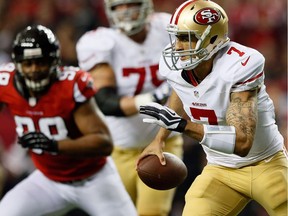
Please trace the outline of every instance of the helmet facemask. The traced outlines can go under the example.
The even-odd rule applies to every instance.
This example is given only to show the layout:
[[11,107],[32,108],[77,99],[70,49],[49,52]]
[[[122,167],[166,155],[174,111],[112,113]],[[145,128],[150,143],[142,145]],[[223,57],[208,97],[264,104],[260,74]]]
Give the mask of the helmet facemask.
[[[171,46],[167,47],[163,52],[163,56],[167,64],[166,58],[170,58],[173,65],[168,67],[171,69],[177,70],[184,69],[189,70],[194,68],[198,66],[199,63],[208,58],[209,54],[207,50],[203,45],[205,41],[205,39],[211,28],[211,26],[208,26],[202,36],[197,34],[197,32],[191,30],[185,31],[177,30],[177,26],[173,25],[169,25],[167,29],[168,32],[170,37],[170,42]],[[181,50],[177,50],[176,47],[176,38],[183,36],[184,36],[188,38],[187,42],[189,43],[189,49]],[[197,41],[194,48],[192,46],[192,38],[196,38]],[[181,60],[181,56],[185,58],[185,60]],[[179,60],[180,65],[176,65]]]
[[20,79],[27,89],[28,89],[34,93],[38,94],[48,89],[48,88],[52,82],[53,81],[58,77],[58,64],[55,59],[48,59],[38,58],[40,59],[35,59],[35,61],[47,61],[47,65],[49,69],[46,71],[36,71],[31,75],[29,75],[23,72],[22,64],[24,63],[20,62],[16,63],[17,76],[18,76],[22,77]]
[[[149,15],[153,10],[151,0],[105,0],[105,6],[106,12],[110,25],[114,28],[121,29],[126,35],[130,36],[135,34],[141,31],[145,26],[147,22],[147,19]],[[130,7],[124,10],[115,10],[115,7],[124,4],[139,4],[132,7]]]

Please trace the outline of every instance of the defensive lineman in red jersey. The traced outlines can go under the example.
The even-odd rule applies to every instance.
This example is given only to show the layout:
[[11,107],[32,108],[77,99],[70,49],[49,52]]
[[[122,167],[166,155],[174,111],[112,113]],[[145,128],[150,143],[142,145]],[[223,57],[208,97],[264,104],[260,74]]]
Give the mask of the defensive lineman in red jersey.
[[76,207],[81,208],[90,215],[99,216],[131,215],[136,216],[137,214],[133,204],[122,183],[114,165],[110,158],[113,147],[108,129],[97,109],[93,97],[96,91],[93,87],[93,82],[89,74],[74,67],[60,67],[59,46],[58,42],[52,31],[40,25],[28,27],[18,34],[14,43],[12,57],[15,62],[0,66],[0,102],[9,108],[14,117],[19,138],[18,143],[24,148],[28,149],[36,169],[33,173],[8,192],[0,202],[0,215],[15,216],[60,215]]

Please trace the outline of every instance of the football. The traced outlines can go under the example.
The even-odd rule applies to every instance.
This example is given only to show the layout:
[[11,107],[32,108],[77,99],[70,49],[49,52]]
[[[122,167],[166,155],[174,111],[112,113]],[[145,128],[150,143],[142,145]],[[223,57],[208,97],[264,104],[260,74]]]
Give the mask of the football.
[[137,166],[137,172],[139,177],[145,184],[151,188],[158,190],[166,190],[174,188],[180,185],[186,179],[187,175],[187,168],[183,161],[175,155],[167,152],[163,152],[166,160],[166,165],[162,165],[156,155],[149,155],[140,160]]

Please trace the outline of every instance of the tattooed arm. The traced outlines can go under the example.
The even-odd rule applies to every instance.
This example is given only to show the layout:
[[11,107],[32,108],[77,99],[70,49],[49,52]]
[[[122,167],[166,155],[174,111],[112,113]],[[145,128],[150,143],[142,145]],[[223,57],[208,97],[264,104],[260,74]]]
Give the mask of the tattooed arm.
[[236,142],[235,146],[234,153],[241,156],[246,156],[250,150],[252,146],[256,129],[257,119],[257,89],[251,91],[239,92],[231,94],[231,102],[226,114],[226,120],[228,124],[235,127],[236,131]]
[[[219,125],[205,125],[191,121],[187,121],[170,109],[170,111],[160,105],[155,106],[151,104],[150,106],[143,106],[140,111],[144,114],[151,116],[153,121],[147,122],[150,123],[155,123],[166,129],[161,129],[156,138],[158,141],[157,137],[163,137],[163,132],[166,138],[170,133],[166,130],[173,130],[172,126],[185,122],[185,126],[179,131],[199,141],[201,144],[206,146],[211,149],[230,154],[233,153],[243,157],[249,153],[253,143],[257,121],[257,89],[248,91],[232,93],[229,100],[231,101],[226,114],[226,119],[227,125],[217,126]],[[179,103],[175,103],[179,108]],[[160,142],[157,141],[158,148]],[[176,112],[180,111],[176,108]],[[150,153],[152,148],[149,148]],[[159,139],[163,141],[163,138]]]
[[[228,125],[235,127],[236,138],[235,142],[234,153],[242,157],[246,156],[249,152],[252,146],[256,129],[257,119],[257,89],[249,91],[241,92],[236,92],[231,94],[231,102],[228,108],[226,115],[226,120]],[[203,140],[204,134],[203,125],[189,121],[188,121],[183,133],[199,141]],[[224,142],[226,138],[222,137]],[[213,147],[209,146],[208,147],[213,149]]]

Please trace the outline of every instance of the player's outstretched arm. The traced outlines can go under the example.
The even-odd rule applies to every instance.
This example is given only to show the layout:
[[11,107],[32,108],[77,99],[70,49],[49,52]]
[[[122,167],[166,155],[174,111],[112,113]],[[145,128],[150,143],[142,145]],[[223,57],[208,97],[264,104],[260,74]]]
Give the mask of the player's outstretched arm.
[[253,143],[257,121],[257,89],[254,90],[241,92],[231,94],[231,102],[227,111],[226,116],[227,125],[205,125],[192,122],[181,117],[175,112],[167,107],[157,104],[151,104],[141,107],[140,113],[150,116],[142,121],[156,124],[168,130],[184,133],[200,142],[200,144],[204,145],[214,150],[229,154],[233,153],[243,157],[249,153]]
[[113,147],[112,140],[110,134],[103,117],[96,104],[93,98],[87,102],[78,107],[74,114],[74,119],[77,126],[80,131],[83,135],[81,138],[58,141],[58,147],[60,153],[80,155],[87,156],[91,155],[92,156],[106,156],[111,154]]
[[97,93],[95,94],[95,98],[99,107],[104,114],[108,116],[130,116],[138,114],[140,105],[143,105],[150,102],[156,102],[161,104],[165,104],[170,95],[171,91],[170,87],[167,82],[164,82],[153,91],[148,93],[141,93],[134,96],[122,95],[123,96],[118,95],[117,89],[117,85],[115,75],[112,67],[107,63],[102,63],[96,65],[90,72],[93,78],[95,88],[98,89]]
[[189,121],[185,129],[185,134],[201,142],[200,144],[204,145],[211,149],[230,154],[234,153],[244,158],[249,152],[252,146],[254,139],[256,129],[257,121],[257,88],[249,91],[237,92],[232,93],[230,97],[230,102],[231,101],[226,113],[226,119],[227,125],[205,125],[194,123]]

